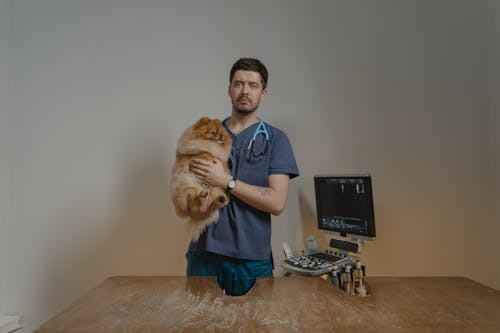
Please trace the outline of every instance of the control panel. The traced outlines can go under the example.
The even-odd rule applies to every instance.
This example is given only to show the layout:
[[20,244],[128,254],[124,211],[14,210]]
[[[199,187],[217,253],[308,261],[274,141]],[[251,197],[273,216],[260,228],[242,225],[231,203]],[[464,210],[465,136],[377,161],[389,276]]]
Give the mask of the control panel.
[[371,289],[365,278],[366,276],[366,268],[361,262],[359,258],[346,251],[347,248],[357,250],[357,244],[341,241],[333,241],[330,245],[336,245],[343,249],[339,251],[326,250],[325,252],[320,252],[305,254],[298,256],[294,256],[288,244],[284,243],[283,247],[286,259],[281,262],[282,267],[289,272],[301,275],[310,276],[327,276],[332,284],[349,294],[364,297],[371,295]]
[[349,257],[345,254],[338,252],[329,251],[327,252],[321,252],[289,258],[282,262],[282,267],[288,271],[297,273],[303,275],[317,276],[329,273],[332,269],[336,269],[338,265],[349,260]]

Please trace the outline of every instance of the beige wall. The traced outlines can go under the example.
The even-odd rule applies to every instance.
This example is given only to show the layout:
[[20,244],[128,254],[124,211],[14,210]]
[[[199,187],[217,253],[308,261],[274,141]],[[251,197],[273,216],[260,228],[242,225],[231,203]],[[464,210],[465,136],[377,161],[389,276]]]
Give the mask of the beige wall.
[[494,255],[492,262],[493,271],[491,280],[496,281],[493,285],[500,290],[500,265],[496,264],[500,253],[500,59],[500,0],[491,0],[490,21],[490,63],[492,67],[490,72],[491,74],[491,102],[490,106],[491,118],[491,127],[490,131],[491,135],[491,172],[492,198],[491,207],[492,217],[490,220],[491,224],[489,227],[493,239],[490,239],[492,246],[492,252]]
[[9,152],[7,131],[8,129],[7,122],[9,106],[9,75],[10,53],[10,29],[12,0],[0,0],[0,317],[4,314],[6,301],[5,292],[6,275],[7,270],[8,248],[7,244],[8,238],[8,229],[7,225],[9,202]]
[[302,175],[292,183],[287,211],[273,222],[273,246],[277,263],[281,258],[281,242],[287,240],[295,250],[300,251],[303,223],[314,221],[314,195],[312,178],[315,174],[369,172],[373,175],[378,240],[367,245],[363,258],[371,275],[463,275],[500,289],[500,277],[484,273],[484,265],[496,259],[490,241],[488,176],[495,147],[490,144],[490,116],[488,44],[488,1],[296,1],[233,1],[97,1],[18,0],[14,2],[12,42],[12,108],[8,120],[12,170],[8,226],[10,243],[5,265],[6,312],[22,314],[27,332],[110,275],[184,274],[186,241],[182,222],[176,218],[169,200],[169,175],[180,130],[203,114],[224,117],[230,111],[226,91],[229,66],[240,56],[260,57],[270,70],[269,95],[260,112],[267,121],[287,131],[292,141]]

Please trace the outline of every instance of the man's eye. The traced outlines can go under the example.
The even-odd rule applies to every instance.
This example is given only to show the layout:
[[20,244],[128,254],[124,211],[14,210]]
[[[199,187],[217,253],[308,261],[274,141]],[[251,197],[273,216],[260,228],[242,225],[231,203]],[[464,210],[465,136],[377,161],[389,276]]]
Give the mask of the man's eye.
[[257,89],[258,87],[258,85],[256,84],[252,84],[249,86],[253,89]]

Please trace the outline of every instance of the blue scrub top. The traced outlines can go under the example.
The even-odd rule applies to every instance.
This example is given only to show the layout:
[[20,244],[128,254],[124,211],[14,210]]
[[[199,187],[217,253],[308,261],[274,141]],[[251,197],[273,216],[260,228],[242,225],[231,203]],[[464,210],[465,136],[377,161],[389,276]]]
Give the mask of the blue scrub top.
[[[267,260],[271,258],[271,214],[259,210],[248,205],[234,196],[231,196],[230,203],[221,209],[219,221],[208,226],[197,242],[191,242],[189,250],[194,252],[205,251],[236,258],[251,260]],[[229,164],[232,174],[235,178],[251,185],[268,187],[268,176],[275,174],[288,174],[291,179],[297,177],[299,173],[291,145],[287,135],[279,129],[264,123],[269,134],[269,143],[263,134],[258,134],[249,150],[249,144],[259,123],[250,126],[236,136],[224,125],[232,137],[233,143]]]

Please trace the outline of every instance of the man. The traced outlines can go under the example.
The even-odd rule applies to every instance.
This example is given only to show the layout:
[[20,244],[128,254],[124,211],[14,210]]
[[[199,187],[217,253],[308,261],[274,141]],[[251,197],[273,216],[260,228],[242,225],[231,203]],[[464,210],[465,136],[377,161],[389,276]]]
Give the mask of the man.
[[258,59],[242,58],[235,63],[230,72],[228,92],[232,105],[231,116],[222,122],[232,137],[233,144],[230,162],[231,174],[226,173],[220,161],[192,160],[190,166],[191,171],[202,181],[210,185],[227,188],[231,196],[229,205],[221,209],[219,221],[209,226],[196,242],[192,242],[186,255],[188,261],[187,276],[217,276],[218,285],[229,295],[242,295],[248,292],[254,284],[257,277],[271,277],[273,266],[271,247],[271,214],[278,215],[283,211],[288,197],[289,180],[299,175],[291,145],[285,133],[280,130],[265,123],[258,116],[258,106],[266,98],[268,76],[267,69]]

